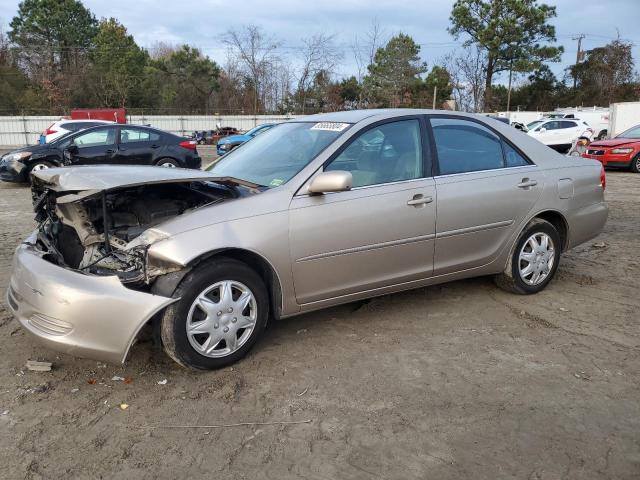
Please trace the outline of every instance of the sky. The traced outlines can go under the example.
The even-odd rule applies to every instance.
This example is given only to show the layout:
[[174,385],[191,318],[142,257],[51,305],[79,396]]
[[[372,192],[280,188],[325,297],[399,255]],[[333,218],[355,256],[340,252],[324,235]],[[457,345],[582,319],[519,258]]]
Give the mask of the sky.
[[[283,52],[297,54],[304,38],[319,32],[335,35],[335,42],[343,52],[344,58],[337,72],[340,77],[355,74],[357,70],[351,47],[357,34],[362,39],[374,21],[378,21],[386,37],[400,32],[411,35],[421,46],[421,57],[431,67],[442,57],[453,50],[462,48],[462,40],[456,41],[447,31],[453,0],[305,0],[296,1],[278,0],[243,0],[236,2],[224,0],[84,0],[84,4],[99,18],[114,17],[127,27],[139,45],[149,47],[160,41],[172,44],[186,43],[198,47],[207,55],[220,64],[224,65],[226,56],[221,37],[229,28],[237,28],[245,24],[258,25],[282,42]],[[619,36],[634,43],[633,54],[639,68],[640,58],[640,30],[637,23],[640,18],[640,0],[546,0],[546,3],[557,6],[557,17],[550,22],[556,27],[557,43],[565,47],[565,52],[560,63],[549,66],[560,79],[566,67],[575,61],[577,42],[571,39],[577,34],[584,33],[583,50],[603,45]],[[5,32],[18,7],[18,0],[1,0],[0,5],[0,25]]]

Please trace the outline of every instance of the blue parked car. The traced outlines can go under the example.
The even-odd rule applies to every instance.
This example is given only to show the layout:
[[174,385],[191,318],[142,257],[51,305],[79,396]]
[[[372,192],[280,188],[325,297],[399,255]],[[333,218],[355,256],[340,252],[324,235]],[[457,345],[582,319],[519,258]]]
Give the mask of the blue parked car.
[[254,137],[268,130],[278,124],[264,124],[257,126],[243,134],[239,135],[233,135],[222,138],[217,142],[217,153],[221,156]]

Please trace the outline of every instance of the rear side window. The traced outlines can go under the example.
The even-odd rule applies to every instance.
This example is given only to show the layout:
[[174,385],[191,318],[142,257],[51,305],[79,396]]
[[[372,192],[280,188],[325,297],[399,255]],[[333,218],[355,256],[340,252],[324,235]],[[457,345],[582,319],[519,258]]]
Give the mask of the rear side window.
[[503,145],[505,160],[505,167],[517,167],[531,165],[518,151],[516,151],[513,147],[507,143],[503,141]]
[[577,124],[575,122],[571,121],[562,121],[557,123],[561,124],[560,125],[559,128],[562,129],[573,128],[577,127]]
[[147,130],[138,129],[132,128],[121,128],[120,133],[120,143],[148,142],[159,141],[160,137],[158,133]]
[[531,164],[518,151],[489,129],[476,122],[466,120],[446,118],[431,118],[431,122],[439,164],[439,174],[444,175],[498,169],[499,168],[525,166]]

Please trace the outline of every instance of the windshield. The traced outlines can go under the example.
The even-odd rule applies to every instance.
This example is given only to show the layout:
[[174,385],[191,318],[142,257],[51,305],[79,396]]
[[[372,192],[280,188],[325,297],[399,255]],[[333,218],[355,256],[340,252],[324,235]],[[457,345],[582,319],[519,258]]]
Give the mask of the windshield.
[[526,125],[528,130],[532,130],[533,129],[544,122],[545,121],[539,120],[537,120]]
[[218,162],[206,169],[216,175],[236,178],[271,188],[279,186],[287,182],[307,165],[321,152],[345,131],[351,125],[343,123],[332,123],[291,122],[277,125],[228,153]]
[[640,125],[633,127],[616,136],[616,138],[640,139]]

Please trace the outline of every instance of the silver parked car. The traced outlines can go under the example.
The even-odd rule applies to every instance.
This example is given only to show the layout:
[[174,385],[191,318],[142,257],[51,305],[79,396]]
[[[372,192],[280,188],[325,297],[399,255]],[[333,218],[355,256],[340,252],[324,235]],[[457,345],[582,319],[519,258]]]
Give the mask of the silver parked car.
[[605,176],[599,161],[561,156],[534,139],[496,120],[467,114],[422,110],[368,110],[325,114],[282,123],[228,154],[208,171],[138,167],[94,166],[47,170],[34,173],[32,190],[38,228],[17,250],[7,298],[9,306],[24,327],[56,350],[113,362],[123,362],[139,330],[149,322],[159,331],[165,351],[181,365],[202,369],[218,368],[240,359],[257,342],[269,318],[278,319],[334,305],[473,276],[494,275],[500,287],[522,294],[535,294],[547,286],[557,270],[561,253],[596,236],[603,229],[608,211],[604,200]]

